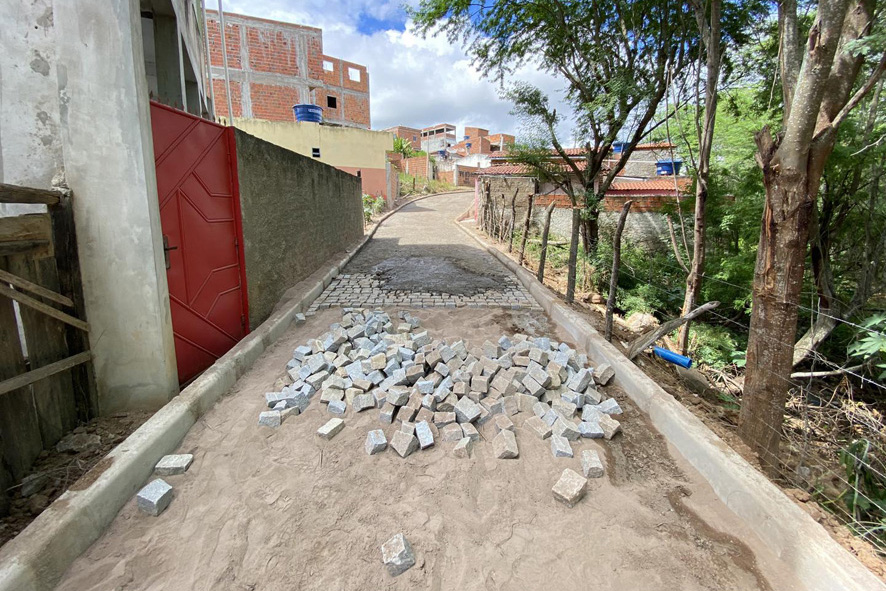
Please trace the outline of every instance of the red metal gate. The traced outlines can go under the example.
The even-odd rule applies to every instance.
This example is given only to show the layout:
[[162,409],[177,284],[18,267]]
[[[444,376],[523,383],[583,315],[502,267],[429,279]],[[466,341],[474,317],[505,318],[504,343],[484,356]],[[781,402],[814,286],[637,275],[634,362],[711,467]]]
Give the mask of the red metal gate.
[[156,173],[179,380],[182,384],[191,380],[234,346],[248,331],[248,307],[242,247],[242,232],[233,130],[152,101],[151,114]]

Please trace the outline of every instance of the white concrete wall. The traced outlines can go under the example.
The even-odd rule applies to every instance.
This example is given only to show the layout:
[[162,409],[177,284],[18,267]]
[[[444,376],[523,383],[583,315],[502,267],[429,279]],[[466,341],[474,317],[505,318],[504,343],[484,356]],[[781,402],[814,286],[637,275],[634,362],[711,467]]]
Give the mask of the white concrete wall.
[[108,414],[124,409],[158,409],[178,391],[174,348],[161,236],[138,0],[37,0],[33,2],[18,0],[10,10],[0,10],[0,176],[2,182],[49,188],[54,176],[62,174],[73,195],[80,260],[101,413]]

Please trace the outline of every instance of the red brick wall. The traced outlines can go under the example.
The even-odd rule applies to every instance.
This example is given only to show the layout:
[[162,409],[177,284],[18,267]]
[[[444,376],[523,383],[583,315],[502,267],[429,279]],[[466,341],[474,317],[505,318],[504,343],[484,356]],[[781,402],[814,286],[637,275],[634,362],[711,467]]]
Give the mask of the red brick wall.
[[[228,117],[227,106],[226,89],[224,81],[220,79],[213,79],[213,87],[216,115],[223,117]],[[239,82],[231,81],[230,85],[231,91],[232,107],[234,111],[233,117],[242,117],[241,86]]]
[[291,107],[299,102],[299,94],[298,89],[284,86],[268,85],[254,83],[249,86],[252,105],[252,113],[255,118],[264,119],[272,121],[293,121],[295,116]]
[[487,136],[488,134],[488,130],[482,128],[476,127],[464,127],[464,135],[471,139]]
[[[241,69],[241,48],[240,25],[226,24],[225,39],[225,46],[227,51],[228,63],[228,68]],[[224,65],[221,49],[222,45],[221,40],[219,23],[215,20],[208,19],[207,31],[209,38],[210,53],[211,65],[221,67]]]
[[246,33],[247,37],[249,65],[253,71],[273,73],[294,76],[300,75],[297,63],[296,49],[293,45],[290,38],[281,31],[271,31],[247,28]]
[[428,156],[419,156],[402,160],[402,171],[418,178],[427,178],[428,162]]
[[676,205],[676,198],[671,196],[626,196],[617,196],[607,195],[604,200],[603,207],[604,211],[620,211],[624,203],[628,200],[633,200],[633,204],[631,208],[631,212],[655,212],[660,211],[667,205]]
[[348,121],[369,126],[370,126],[370,117],[369,102],[368,98],[348,94],[343,97],[344,118]]

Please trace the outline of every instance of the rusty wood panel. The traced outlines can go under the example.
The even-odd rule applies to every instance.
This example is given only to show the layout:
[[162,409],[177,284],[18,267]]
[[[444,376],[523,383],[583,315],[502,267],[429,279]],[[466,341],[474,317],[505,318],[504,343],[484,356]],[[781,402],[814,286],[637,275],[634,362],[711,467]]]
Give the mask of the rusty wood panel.
[[52,254],[51,243],[51,227],[49,214],[45,213],[29,214],[7,217],[0,217],[0,256],[29,253],[34,256],[48,256]]
[[[8,476],[16,480],[22,477],[43,448],[35,407],[30,388],[23,388],[0,396],[0,451],[2,463]],[[26,368],[22,353],[12,301],[0,297],[0,379],[8,379],[23,373]]]
[[0,203],[40,204],[53,205],[58,203],[61,195],[61,191],[40,189],[0,183]]
[[[58,292],[71,299],[73,303],[73,315],[87,321],[78,254],[78,247],[73,214],[73,194],[67,191],[56,206],[49,207],[58,283]],[[80,422],[85,422],[98,414],[98,407],[93,365],[91,361],[72,367],[71,375],[78,418]],[[89,334],[66,324],[65,329],[69,356],[89,351]]]
[[73,301],[69,298],[54,292],[44,287],[27,280],[2,269],[0,269],[0,281],[7,282],[24,291],[28,291],[34,294],[67,307],[73,307]]
[[46,304],[28,296],[5,285],[0,284],[0,295],[5,296],[18,302],[23,305],[40,312],[55,319],[85,331],[89,330],[88,324],[81,320],[58,310]]
[[[31,387],[44,448],[49,448],[78,423],[70,372],[65,371],[34,383]],[[24,331],[26,347],[31,373],[51,364],[69,357],[64,324],[32,308],[22,306],[19,311]],[[30,257],[8,257],[8,268],[17,275],[48,289],[58,289],[58,280],[54,258],[34,259]]]

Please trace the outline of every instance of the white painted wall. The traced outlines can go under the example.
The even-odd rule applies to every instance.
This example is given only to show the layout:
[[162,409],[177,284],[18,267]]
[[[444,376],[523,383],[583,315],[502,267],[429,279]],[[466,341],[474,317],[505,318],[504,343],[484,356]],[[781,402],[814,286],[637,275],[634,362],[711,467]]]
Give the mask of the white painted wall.
[[79,251],[101,413],[106,414],[126,409],[157,409],[178,392],[177,376],[160,225],[138,0],[15,0],[11,9],[0,11],[0,165],[0,181],[44,188],[50,187],[54,176],[62,177],[73,192]]

